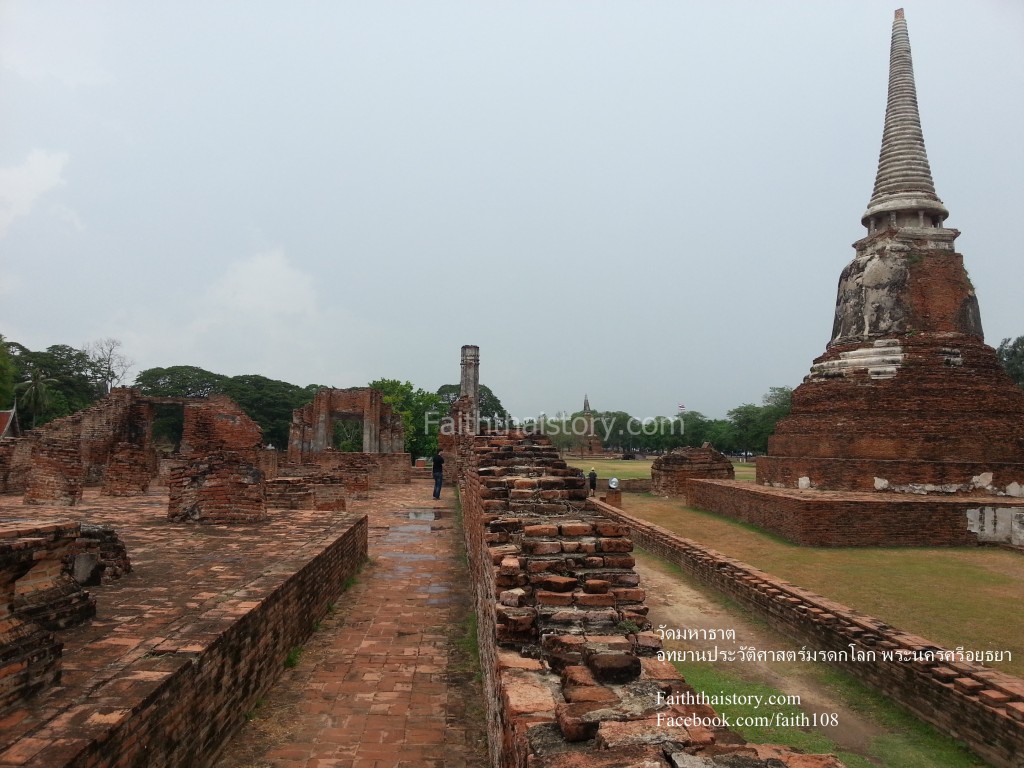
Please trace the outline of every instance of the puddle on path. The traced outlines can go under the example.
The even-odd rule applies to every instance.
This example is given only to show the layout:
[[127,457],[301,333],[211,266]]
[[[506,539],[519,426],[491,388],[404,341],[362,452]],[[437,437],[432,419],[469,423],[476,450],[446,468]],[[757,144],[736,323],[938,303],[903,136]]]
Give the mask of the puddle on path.
[[408,518],[412,520],[422,520],[431,521],[441,518],[440,510],[428,509],[410,509],[408,512]]

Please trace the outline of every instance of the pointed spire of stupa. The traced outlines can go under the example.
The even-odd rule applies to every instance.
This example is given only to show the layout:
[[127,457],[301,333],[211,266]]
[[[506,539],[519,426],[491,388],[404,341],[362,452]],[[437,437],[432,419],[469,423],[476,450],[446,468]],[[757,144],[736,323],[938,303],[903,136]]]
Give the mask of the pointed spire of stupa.
[[590,412],[591,409],[589,403],[588,396],[589,395],[585,394],[583,409],[584,412]]
[[936,194],[924,143],[918,107],[908,31],[903,9],[895,11],[892,29],[888,94],[882,143],[874,189],[862,222],[871,232],[892,226],[909,227],[940,227],[949,214]]

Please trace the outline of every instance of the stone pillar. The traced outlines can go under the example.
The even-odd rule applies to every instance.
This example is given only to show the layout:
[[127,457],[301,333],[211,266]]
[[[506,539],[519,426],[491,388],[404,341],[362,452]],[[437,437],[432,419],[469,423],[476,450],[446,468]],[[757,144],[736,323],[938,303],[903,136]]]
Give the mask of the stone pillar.
[[472,435],[478,431],[479,408],[479,347],[475,345],[464,345],[461,350],[461,368],[460,397],[467,397],[471,408],[466,416],[470,419],[472,426]]
[[622,492],[621,488],[612,489],[608,488],[604,497],[603,501],[609,505],[621,509],[622,507]]

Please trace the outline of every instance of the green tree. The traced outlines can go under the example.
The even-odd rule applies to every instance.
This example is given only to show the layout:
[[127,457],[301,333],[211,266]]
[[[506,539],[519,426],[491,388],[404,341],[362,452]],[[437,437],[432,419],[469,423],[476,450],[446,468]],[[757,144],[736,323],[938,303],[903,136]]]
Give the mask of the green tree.
[[6,410],[13,406],[15,394],[15,366],[8,348],[8,343],[4,336],[0,333],[0,409]]
[[1002,340],[996,351],[1001,362],[1009,376],[1019,385],[1024,387],[1024,336],[1020,336],[1015,339],[1006,338]]
[[46,376],[45,372],[38,368],[31,371],[25,380],[16,385],[15,389],[19,394],[18,401],[23,410],[32,416],[31,427],[35,428],[39,416],[47,409],[53,396],[50,388],[57,383],[56,379]]
[[65,345],[54,345],[41,352],[28,350],[20,344],[12,343],[8,345],[15,368],[15,378],[23,383],[34,377],[51,380],[46,385],[47,394],[45,407],[33,414],[35,427],[57,418],[82,410],[95,402],[97,395],[91,363],[84,351]]
[[443,402],[439,395],[416,388],[409,382],[387,379],[381,379],[370,382],[369,386],[382,392],[385,402],[389,403],[395,412],[401,414],[405,428],[405,450],[410,453],[412,459],[433,455],[437,449],[438,419],[443,410]]
[[229,378],[194,366],[172,366],[167,368],[153,368],[142,371],[137,375],[134,384],[143,394],[156,397],[207,397],[212,394],[223,392]]
[[788,387],[772,387],[762,399],[762,405],[744,404],[729,411],[727,415],[734,428],[733,432],[736,448],[741,451],[753,453],[766,453],[768,439],[774,431],[778,421],[789,413],[791,408],[792,389]]
[[296,385],[258,375],[239,375],[225,380],[221,386],[221,391],[239,404],[249,417],[258,423],[262,429],[264,442],[282,448],[287,447],[293,411],[311,402],[315,393]]
[[669,449],[682,446],[699,447],[705,442],[713,442],[708,435],[710,420],[698,411],[686,411],[682,417],[683,426],[681,440],[675,445],[670,446]]
[[741,450],[738,439],[735,424],[729,419],[715,419],[708,421],[705,425],[704,441],[710,443],[716,450],[726,453],[731,453]]
[[[496,426],[504,425],[506,414],[505,409],[500,400],[488,386],[480,384],[478,392],[480,418],[496,420]],[[459,384],[447,384],[439,387],[436,394],[446,408],[445,413],[449,412],[451,406],[459,396],[461,388]]]
[[363,448],[363,431],[361,421],[349,419],[338,419],[333,422],[332,448],[344,452],[361,452]]

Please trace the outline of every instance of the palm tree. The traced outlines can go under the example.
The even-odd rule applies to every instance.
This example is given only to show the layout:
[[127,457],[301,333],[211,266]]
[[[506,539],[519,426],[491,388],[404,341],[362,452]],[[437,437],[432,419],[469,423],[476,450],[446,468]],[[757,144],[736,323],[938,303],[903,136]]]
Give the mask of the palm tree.
[[44,372],[38,369],[33,369],[24,380],[15,386],[15,390],[20,392],[19,401],[22,407],[32,414],[32,428],[35,428],[37,416],[44,411],[49,404],[51,398],[49,390],[49,386],[56,383],[56,379],[47,377]]

